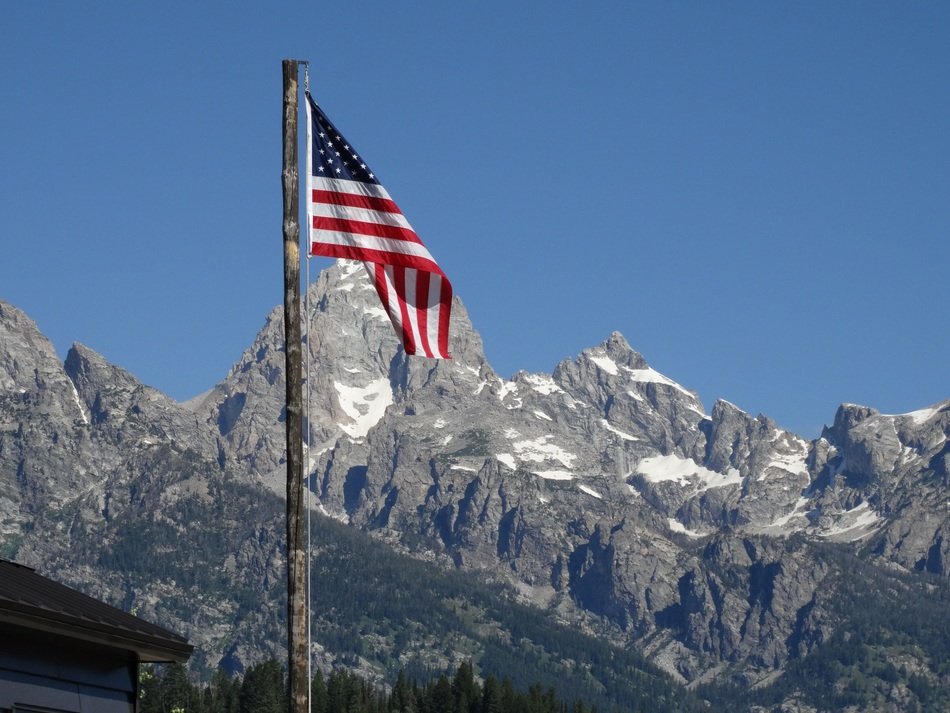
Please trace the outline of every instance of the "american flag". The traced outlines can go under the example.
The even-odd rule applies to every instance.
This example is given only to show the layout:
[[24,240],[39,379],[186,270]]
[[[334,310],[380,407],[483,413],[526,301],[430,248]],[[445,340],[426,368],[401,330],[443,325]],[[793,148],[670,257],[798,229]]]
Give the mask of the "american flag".
[[452,291],[450,283],[396,204],[370,168],[307,93],[308,136],[307,199],[311,254],[362,261],[375,287],[407,354],[421,354],[427,357],[449,359],[448,338]]

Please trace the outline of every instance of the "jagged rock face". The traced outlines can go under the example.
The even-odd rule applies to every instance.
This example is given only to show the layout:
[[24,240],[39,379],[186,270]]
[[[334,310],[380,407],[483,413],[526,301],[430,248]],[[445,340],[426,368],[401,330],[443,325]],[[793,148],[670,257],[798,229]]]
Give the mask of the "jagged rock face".
[[[82,345],[74,345],[62,364],[50,343],[20,311],[0,301],[0,555],[15,555],[17,560],[55,574],[58,579],[187,634],[199,647],[222,650],[247,618],[238,615],[233,601],[222,600],[196,586],[139,575],[158,551],[165,556],[185,532],[218,528],[240,532],[232,521],[194,521],[192,513],[205,512],[224,499],[235,499],[235,488],[249,488],[253,478],[227,455],[218,432],[208,428],[190,411]],[[271,513],[259,530],[268,534],[234,543],[229,560],[210,551],[179,553],[194,560],[194,568],[223,573],[231,590],[280,588],[282,577],[279,565],[279,527],[274,528]],[[132,581],[146,582],[133,590]]]
[[875,528],[876,533],[868,543],[874,551],[910,569],[923,570],[946,576],[950,573],[950,555],[947,499],[950,422],[950,401],[903,415],[885,415],[866,407],[843,405],[839,409],[832,427],[825,429],[819,442],[824,442],[824,454],[816,480],[824,486],[816,499],[816,513],[819,519],[844,511]]
[[[810,442],[720,400],[708,415],[695,394],[656,371],[617,333],[546,374],[516,373],[509,381],[494,374],[462,303],[454,303],[450,362],[405,357],[360,265],[343,262],[321,274],[308,298],[308,483],[322,512],[381,537],[402,550],[512,580],[526,597],[565,616],[597,616],[685,680],[703,679],[724,665],[764,675],[826,638],[834,624],[822,617],[821,592],[830,567],[811,558],[808,542],[836,541],[867,549],[906,568],[950,575],[950,535],[945,491],[950,483],[950,401],[911,414],[889,417],[863,407],[843,406],[821,438]],[[283,492],[285,374],[281,309],[273,310],[256,339],[219,385],[185,406],[174,402],[77,344],[61,366],[51,346],[19,311],[0,302],[0,510],[3,541],[21,556],[42,561],[69,546],[29,537],[28,526],[42,513],[74,502],[89,528],[98,519],[116,523],[133,513],[162,525],[161,514],[228,501],[231,483]],[[231,587],[275,588],[281,555],[272,523],[217,555]],[[208,608],[203,627],[183,622],[210,649],[229,639],[227,617]],[[167,583],[137,597],[152,608],[187,591]],[[253,645],[243,638],[218,653],[231,659],[246,657]],[[244,613],[248,627],[261,612]]]
[[18,541],[40,512],[47,510],[60,510],[69,502],[95,485],[98,479],[93,463],[94,459],[88,436],[89,412],[82,407],[74,386],[67,376],[52,344],[38,330],[35,324],[19,310],[0,300],[0,447],[0,533],[8,546]]
[[782,519],[792,512],[811,482],[807,464],[810,447],[803,439],[780,429],[769,419],[763,416],[752,418],[728,402],[720,401],[715,404],[707,430],[708,436],[705,458],[706,466],[714,472],[736,473],[743,481],[730,516],[733,523],[753,532],[769,532],[773,529],[781,530]]
[[[308,292],[309,317],[303,329],[309,368],[308,441],[314,459],[344,438],[360,442],[394,402],[410,390],[426,394],[425,408],[445,410],[450,406],[443,396],[465,394],[486,365],[479,336],[473,331],[460,301],[453,306],[453,345],[456,359],[447,367],[435,360],[410,360],[401,352],[385,311],[375,303],[376,294],[359,263],[347,263],[322,273]],[[285,362],[282,308],[274,308],[251,347],[232,368],[224,381],[189,406],[210,426],[217,430],[226,443],[229,454],[245,462],[256,474],[272,484],[282,482],[285,445],[283,414],[285,395]]]
[[172,442],[184,445],[212,459],[218,457],[219,449],[214,433],[203,427],[192,413],[170,398],[153,388],[143,385],[127,372],[110,364],[100,355],[77,342],[68,352],[64,367],[65,374],[75,387],[80,407],[88,414],[89,425],[94,426],[98,437],[111,440],[126,449]]
[[107,363],[100,355],[77,343],[70,351],[64,364],[59,361],[51,344],[19,310],[0,302],[0,331],[3,347],[0,353],[0,422],[0,493],[2,530],[8,545],[22,537],[41,515],[48,516],[76,504],[81,517],[91,521],[112,516],[116,501],[129,502],[129,489],[143,472],[159,472],[168,475],[168,445],[190,449],[213,461],[220,454],[213,437],[190,412],[156,390],[142,385],[126,372]]

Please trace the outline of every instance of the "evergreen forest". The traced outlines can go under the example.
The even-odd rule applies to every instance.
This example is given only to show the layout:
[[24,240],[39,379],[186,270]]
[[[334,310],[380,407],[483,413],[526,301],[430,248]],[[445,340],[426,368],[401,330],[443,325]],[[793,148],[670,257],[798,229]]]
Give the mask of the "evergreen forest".
[[[621,646],[617,631],[591,618],[566,627],[549,612],[523,603],[514,590],[474,572],[444,568],[394,552],[391,546],[322,516],[313,520],[313,637],[325,654],[320,669],[334,672],[315,682],[315,701],[323,688],[351,702],[349,710],[399,710],[383,691],[397,691],[400,671],[418,706],[412,710],[445,710],[420,706],[444,675],[451,684],[462,661],[471,662],[483,698],[493,699],[496,683],[509,702],[526,695],[529,707],[503,710],[541,710],[529,701],[544,698],[569,711],[579,706],[605,713],[779,710],[789,701],[821,711],[890,709],[934,713],[950,711],[950,588],[944,578],[888,568],[841,545],[808,543],[789,537],[786,548],[808,547],[808,555],[832,574],[813,603],[822,620],[814,639],[788,642],[791,655],[780,675],[761,687],[752,685],[727,664],[712,680],[688,690],[631,647]],[[122,516],[109,523],[126,537],[99,537],[97,547],[71,549],[72,564],[87,562],[104,568],[125,592],[147,587],[150,581],[172,579],[187,586],[192,597],[168,597],[163,603],[185,622],[198,601],[231,601],[236,638],[224,646],[220,660],[197,648],[186,670],[171,666],[144,683],[143,711],[271,710],[251,707],[261,678],[283,679],[278,664],[245,665],[234,653],[240,649],[262,651],[260,660],[279,656],[285,633],[283,591],[276,587],[263,602],[259,580],[225,581],[221,575],[228,553],[239,550],[238,527],[221,527],[222,517],[213,517],[194,499],[184,498],[166,511],[164,519]],[[277,522],[278,502],[237,485],[230,490],[253,522]],[[742,581],[743,571],[716,571],[722,581]],[[192,559],[174,556],[183,548],[203,554]],[[172,527],[174,522],[192,522],[185,531]],[[245,707],[235,709],[244,688]],[[354,699],[377,708],[358,708]]]
[[[401,671],[390,691],[383,689],[345,669],[337,669],[326,676],[319,670],[311,682],[311,712],[316,713],[594,713],[598,710],[579,700],[568,703],[558,698],[553,688],[545,689],[535,683],[526,690],[515,689],[510,678],[500,680],[489,674],[482,683],[476,679],[471,662],[462,662],[450,678],[444,673],[421,684]],[[186,669],[177,663],[161,668],[142,669],[139,709],[141,713],[282,713],[288,709],[286,682],[282,668],[272,659],[247,669],[245,676],[230,677],[221,669],[205,686],[193,683]],[[637,711],[649,710],[641,705]]]

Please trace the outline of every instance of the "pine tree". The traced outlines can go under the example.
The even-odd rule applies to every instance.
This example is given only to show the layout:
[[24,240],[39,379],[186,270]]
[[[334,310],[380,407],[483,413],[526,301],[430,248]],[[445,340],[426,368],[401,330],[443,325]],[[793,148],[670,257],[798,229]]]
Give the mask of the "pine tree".
[[455,702],[455,697],[453,694],[452,687],[445,675],[441,675],[434,685],[429,688],[429,694],[426,701],[428,713],[456,713]]
[[213,676],[210,685],[206,688],[205,703],[205,710],[209,713],[239,713],[239,697],[241,686],[239,679],[231,676],[223,669],[218,669]]
[[161,679],[154,666],[148,666],[146,667],[141,667],[139,673],[139,697],[137,710],[141,713],[161,713]]
[[276,661],[272,659],[248,669],[241,686],[239,697],[239,713],[283,713],[285,707],[285,696],[283,671]]
[[199,705],[199,697],[197,689],[189,680],[188,672],[181,663],[172,663],[167,666],[162,680],[161,713],[172,713],[176,711],[196,711]]
[[329,698],[326,683],[322,672],[317,670],[311,683],[311,713],[329,713]]
[[344,670],[332,672],[327,682],[327,688],[329,703],[329,713],[359,713],[363,697],[363,687],[359,678],[354,673]]
[[405,671],[400,668],[390,699],[389,710],[393,713],[414,713],[417,709],[417,704],[411,688],[406,678]]
[[503,713],[502,691],[498,681],[494,676],[490,675],[486,678],[484,685],[481,706],[481,713]]
[[471,662],[466,661],[459,665],[452,682],[452,688],[456,703],[456,713],[476,713],[475,709],[482,695],[474,676],[474,671]]

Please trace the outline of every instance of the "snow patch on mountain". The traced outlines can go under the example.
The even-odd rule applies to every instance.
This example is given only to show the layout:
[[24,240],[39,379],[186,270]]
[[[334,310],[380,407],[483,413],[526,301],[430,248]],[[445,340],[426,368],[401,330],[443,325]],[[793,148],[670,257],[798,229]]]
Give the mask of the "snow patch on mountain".
[[318,503],[317,509],[325,516],[345,524],[349,523],[349,517],[345,511],[338,512],[334,512],[325,507],[323,503]]
[[763,470],[759,474],[756,480],[761,481],[766,480],[772,473],[773,469],[806,476],[808,471],[807,460],[809,445],[805,440],[784,431],[778,431],[772,440],[774,450],[771,459]]
[[340,269],[340,281],[348,280],[358,274],[362,276],[365,269],[363,265],[360,261],[340,259],[336,262]]
[[319,457],[331,450],[331,446],[327,445],[315,451],[311,452],[311,445],[304,440],[303,449],[307,457],[307,473],[313,473],[319,462]]
[[[512,446],[518,459],[541,463],[552,460],[558,461],[567,468],[572,468],[577,456],[550,442],[554,437],[550,435],[545,435],[534,439],[513,442]],[[514,436],[509,435],[510,431],[505,433],[511,438],[517,437],[517,431]]]
[[566,481],[572,480],[575,476],[573,474],[567,471],[554,469],[556,470],[533,470],[531,472],[540,477],[547,480]]
[[[510,410],[521,408],[523,404],[523,400],[518,394],[518,384],[513,381],[508,381],[498,380],[498,384],[496,394],[499,400]],[[476,393],[481,392],[481,385]]]
[[526,374],[521,377],[533,390],[543,395],[548,395],[564,391],[555,382],[551,376],[544,374]]
[[511,394],[517,393],[518,387],[516,383],[512,381],[499,381],[499,386],[497,395],[500,401],[504,402],[507,397]]
[[389,380],[384,377],[371,382],[365,386],[350,386],[334,381],[334,387],[337,393],[339,405],[344,412],[353,422],[348,424],[340,424],[340,428],[349,436],[354,439],[360,439],[366,436],[370,429],[380,421],[389,405],[393,403],[393,394]]
[[800,496],[789,512],[762,526],[747,528],[751,531],[763,534],[778,535],[786,534],[804,529],[808,523],[807,519],[809,511],[810,500],[806,497]]
[[819,533],[820,537],[841,541],[852,542],[866,537],[875,532],[882,523],[882,517],[871,509],[869,503],[866,501],[855,507],[836,516],[834,525]]
[[695,395],[676,382],[653,369],[649,367],[638,369],[634,369],[627,367],[622,368],[629,374],[632,381],[643,383],[654,383],[669,386],[683,393],[692,399],[695,399]]
[[732,468],[725,474],[716,472],[699,465],[692,460],[673,455],[660,455],[642,459],[637,466],[636,473],[653,483],[672,481],[682,486],[698,484],[699,490],[703,490],[741,484],[742,478],[738,470]]
[[704,533],[687,528],[683,523],[673,518],[669,518],[667,521],[669,529],[673,532],[686,535],[687,537],[694,538],[705,537]]
[[619,374],[618,365],[609,356],[603,355],[593,355],[588,358],[602,370],[611,375],[615,376]]
[[387,312],[383,308],[379,307],[370,307],[365,310],[364,314],[377,319],[389,322],[390,318]]
[[588,486],[582,484],[578,484],[578,489],[587,494],[598,499],[603,499],[602,495]]
[[935,407],[931,407],[929,408],[921,409],[904,414],[901,416],[908,417],[917,425],[922,425],[939,413],[942,409]]
[[[82,403],[78,392],[74,384],[71,380],[69,381],[71,388],[73,397],[76,405],[80,412],[81,417],[84,424],[89,425],[90,421],[86,410]],[[21,393],[22,393],[26,390],[20,389]]]
[[621,439],[629,441],[634,441],[641,440],[636,436],[634,436],[615,427],[605,419],[601,419],[601,425],[607,430],[619,436]]
[[513,470],[517,470],[517,463],[514,457],[509,453],[499,453],[495,454],[495,458],[509,468]]

